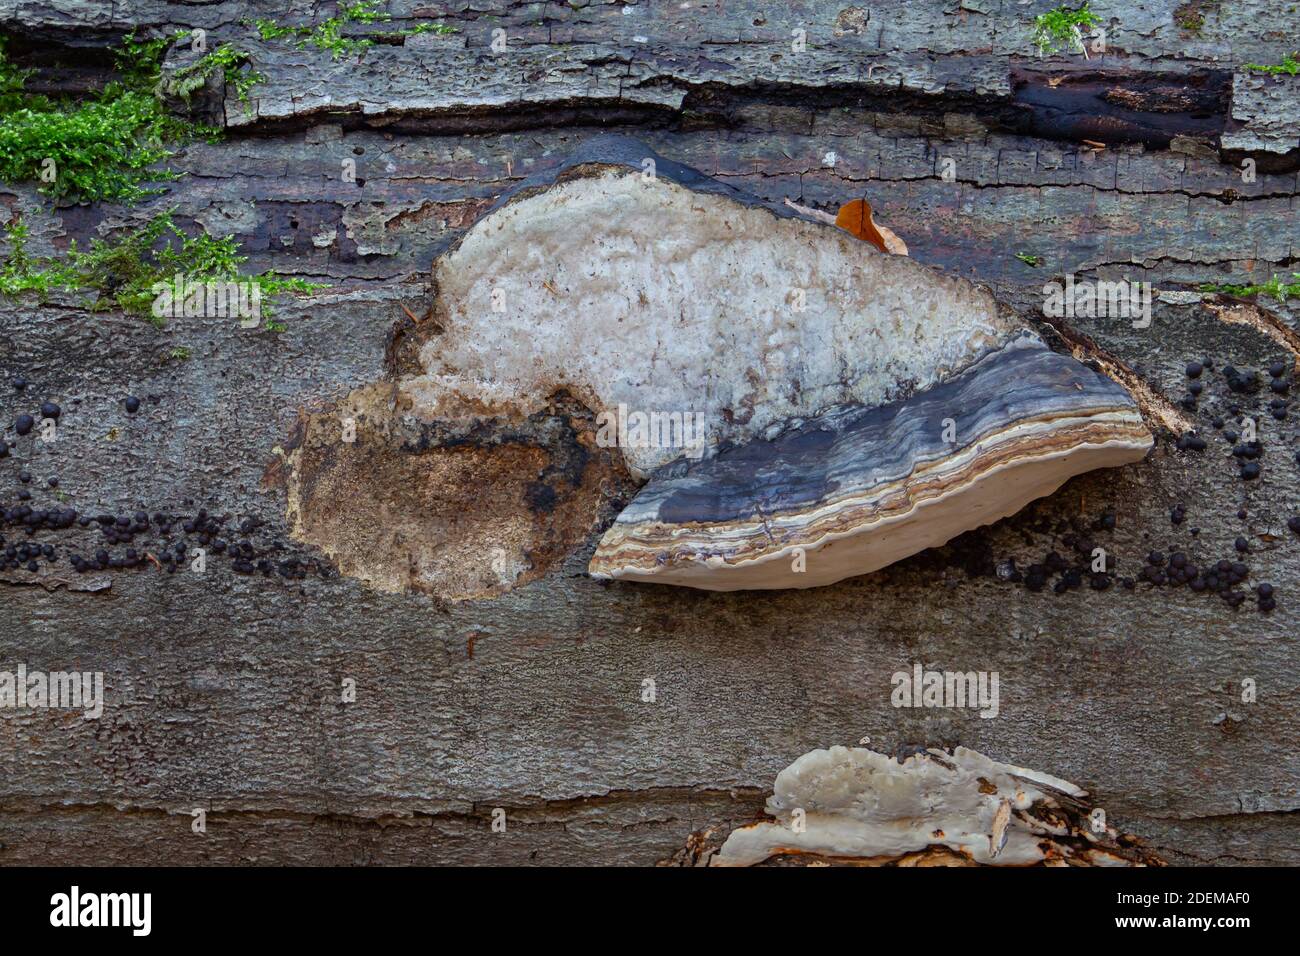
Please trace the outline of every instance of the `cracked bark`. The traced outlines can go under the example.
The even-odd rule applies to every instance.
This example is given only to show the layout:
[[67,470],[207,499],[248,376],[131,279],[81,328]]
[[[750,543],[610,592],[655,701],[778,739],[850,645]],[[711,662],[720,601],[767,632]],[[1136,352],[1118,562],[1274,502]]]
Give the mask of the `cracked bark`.
[[[1262,416],[1264,479],[1243,484],[1222,440],[1197,457],[1162,441],[1149,460],[1120,473],[1083,476],[1028,512],[877,574],[802,594],[688,594],[656,587],[598,585],[583,574],[598,533],[535,582],[493,600],[448,605],[426,596],[377,594],[346,578],[297,582],[235,577],[222,565],[204,577],[120,571],[96,594],[23,586],[25,571],[0,588],[2,661],[104,671],[112,705],[98,723],[51,712],[0,712],[0,862],[244,862],[654,862],[671,856],[691,831],[752,821],[776,773],[802,752],[871,735],[874,745],[958,744],[1079,782],[1116,823],[1174,863],[1297,863],[1297,765],[1289,760],[1300,700],[1293,644],[1300,604],[1300,557],[1285,521],[1300,500],[1294,424]],[[429,312],[428,263],[499,195],[599,131],[630,131],[657,151],[778,203],[786,199],[827,211],[862,196],[918,258],[984,282],[1032,313],[1052,277],[1147,280],[1162,292],[1293,271],[1300,252],[1295,81],[1248,74],[1242,64],[1279,62],[1295,38],[1258,25],[1284,22],[1283,3],[1241,0],[1212,8],[1200,38],[1178,30],[1166,0],[1136,8],[1094,3],[1110,26],[1105,57],[1033,57],[1026,22],[1045,5],[879,3],[859,22],[846,5],[714,3],[664,11],[646,4],[390,3],[395,29],[428,18],[455,24],[460,33],[372,47],[358,63],[253,41],[241,17],[307,22],[315,3],[117,4],[0,0],[0,22],[38,59],[68,46],[87,56],[131,30],[200,27],[249,49],[266,77],[247,119],[232,93],[214,103],[232,129],[221,144],[190,146],[173,164],[188,175],[142,207],[48,207],[29,187],[0,187],[0,204],[32,225],[34,252],[52,252],[175,205],[178,221],[237,236],[255,268],[327,280],[332,289],[284,308],[282,336],[217,324],[178,323],[163,333],[119,314],[89,314],[78,301],[0,303],[0,369],[64,400],[64,448],[40,449],[27,466],[89,509],[215,509],[264,518],[271,536],[285,536],[283,497],[261,488],[262,472],[298,417],[382,376],[391,329]],[[1120,525],[1104,543],[1130,574],[1152,548],[1227,557],[1238,534],[1250,537],[1252,577],[1278,586],[1280,607],[1268,617],[1179,589],[1035,594],[965,568],[987,555],[1030,563],[1061,544],[1053,524],[1113,506]],[[1206,355],[1248,369],[1290,359],[1295,310],[1263,299],[1264,320],[1230,323],[1220,301],[1157,301],[1151,330],[1108,319],[1071,319],[1074,336],[1129,368],[1165,404],[1182,397],[1184,362]],[[889,707],[889,675],[913,663],[1002,673],[1003,718]],[[1064,108],[1095,91],[1117,90],[1128,123],[1111,139]],[[1233,403],[1260,415],[1267,396],[1229,396],[1219,381],[1202,397],[1198,428]],[[163,397],[136,421],[123,424],[119,401],[127,390]],[[211,807],[207,837],[190,834],[191,808]],[[357,704],[337,704],[341,678],[357,680]],[[1259,702],[1239,703],[1243,677],[1259,681]],[[493,28],[508,31],[508,54],[488,53]],[[505,836],[489,831],[492,806],[512,821]],[[656,679],[658,704],[640,703],[642,678]],[[791,30],[807,30],[807,56],[791,53]],[[1210,118],[1167,110],[1180,95]],[[0,410],[9,421],[21,402],[5,389]],[[1182,501],[1189,521],[1171,527],[1168,509]],[[343,159],[357,162],[357,184],[338,176]],[[1013,258],[1018,250],[1043,257],[1038,269]],[[1255,160],[1256,180],[1242,181],[1241,160]]]

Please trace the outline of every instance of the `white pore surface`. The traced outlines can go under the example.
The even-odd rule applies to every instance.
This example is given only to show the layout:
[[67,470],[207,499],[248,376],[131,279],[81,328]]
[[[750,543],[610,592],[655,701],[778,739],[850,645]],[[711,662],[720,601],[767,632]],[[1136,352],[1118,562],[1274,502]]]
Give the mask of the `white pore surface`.
[[[968,282],[939,273],[904,257],[885,255],[833,226],[792,219],[626,170],[605,170],[512,202],[477,223],[433,268],[446,332],[429,340],[420,356],[427,373],[402,383],[418,409],[432,417],[451,418],[476,410],[535,411],[555,388],[565,387],[596,411],[703,413],[709,442],[750,439],[789,418],[810,415],[838,402],[882,403],[946,378],[1019,327],[999,313],[992,296]],[[639,477],[684,453],[681,448],[623,448],[629,468]]]
[[[968,854],[975,862],[1020,865],[1041,861],[1043,854],[1038,844],[1050,831],[1015,814],[1040,802],[1055,805],[1054,790],[1077,798],[1087,795],[1069,781],[995,761],[975,751],[959,747],[951,756],[939,750],[907,758],[903,763],[872,750],[837,746],[807,753],[779,773],[766,810],[780,822],[756,824],[733,831],[712,861],[712,865],[752,865],[782,851],[860,858],[894,857],[940,845]],[[1004,800],[1012,810],[1005,843],[999,851],[994,843],[995,817]],[[804,810],[805,829],[799,833],[790,826],[795,808]],[[992,785],[993,792],[981,793],[982,780]]]

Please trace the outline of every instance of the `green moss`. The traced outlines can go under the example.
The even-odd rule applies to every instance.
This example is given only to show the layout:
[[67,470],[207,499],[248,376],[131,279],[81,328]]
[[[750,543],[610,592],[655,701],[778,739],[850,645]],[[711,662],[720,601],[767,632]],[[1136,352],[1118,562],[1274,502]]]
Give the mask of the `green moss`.
[[446,24],[440,23],[435,23],[423,22],[408,30],[398,31],[396,35],[404,36],[410,36],[427,34],[442,35],[450,35],[457,32],[456,28]]
[[1242,285],[1226,283],[1204,283],[1198,286],[1198,291],[1209,293],[1221,293],[1241,297],[1265,295],[1284,303],[1288,298],[1300,298],[1300,273],[1291,274],[1297,281],[1285,284],[1275,273],[1266,283],[1253,285]]
[[1024,263],[1032,267],[1038,267],[1043,259],[1039,256],[1023,252],[1015,253],[1015,258]]
[[247,107],[252,86],[265,80],[264,75],[252,69],[242,69],[250,60],[250,53],[225,43],[195,62],[177,70],[159,87],[165,93],[177,96],[188,103],[193,93],[202,88],[213,75],[219,72],[223,75],[227,88],[235,90],[239,101]]
[[8,253],[0,269],[0,295],[13,296],[34,292],[43,297],[58,288],[66,286],[76,280],[73,271],[65,264],[33,259],[27,252],[28,228],[24,222],[18,220],[10,225],[5,236]]
[[1259,72],[1274,75],[1288,74],[1293,76],[1300,72],[1300,62],[1297,58],[1297,54],[1288,54],[1283,59],[1281,63],[1272,65],[1246,64],[1243,68],[1250,71]]
[[188,32],[180,31],[170,37],[160,37],[144,40],[137,40],[134,33],[127,36],[114,54],[114,65],[121,85],[130,90],[141,93],[152,93],[160,77],[162,60],[167,48],[172,42],[188,36]]
[[[308,36],[312,30],[308,27],[297,27],[279,24],[275,21],[270,19],[259,19],[250,22],[258,32],[263,41],[270,41],[292,36]],[[250,21],[242,21],[247,25]]]
[[1089,4],[1085,2],[1082,6],[1076,9],[1061,6],[1036,17],[1034,21],[1032,39],[1041,54],[1049,54],[1063,48],[1083,49],[1082,35],[1084,28],[1090,28],[1102,22],[1089,8]]
[[[346,55],[361,52],[373,45],[374,39],[369,36],[356,37],[344,34],[344,28],[354,24],[367,24],[391,21],[390,14],[377,9],[377,0],[358,0],[360,1],[340,8],[338,15],[313,25],[299,26],[285,25],[270,19],[259,19],[251,22],[264,42],[293,37],[300,49],[310,46],[329,53],[336,60]],[[404,37],[429,33],[444,35],[456,32],[453,27],[440,23],[425,22],[407,30],[376,34],[382,36]]]
[[166,112],[154,92],[167,39],[138,41],[129,36],[116,55],[117,78],[95,96],[82,100],[54,99],[26,93],[22,87],[30,71],[17,70],[9,61],[0,40],[0,130],[0,180],[10,183],[36,181],[41,193],[55,200],[133,203],[163,190],[153,184],[177,178],[176,172],[152,168],[173,154],[175,147],[199,137],[215,137],[218,131],[177,119]]
[[[160,94],[175,95],[186,101],[218,71],[246,107],[253,86],[266,79],[249,65],[250,53],[227,43],[162,80],[161,63],[169,44],[188,35],[183,33],[140,41],[129,35],[115,53],[116,79],[95,95],[80,99],[43,97],[25,92],[24,84],[31,71],[18,70],[6,56],[4,36],[0,36],[0,182],[36,182],[41,193],[57,201],[80,202],[106,201],[130,204],[164,191],[162,184],[180,175],[159,165],[172,156],[177,148],[198,138],[218,139],[221,131],[173,117],[165,109]],[[344,36],[346,26],[389,21],[375,0],[361,0],[341,8],[336,16],[310,26],[286,26],[262,19],[254,23],[263,40],[297,37],[299,47],[314,46],[337,58],[373,45],[373,38]],[[439,23],[424,22],[391,36],[453,33],[455,28]]]
[[[283,277],[271,272],[246,276],[239,271],[248,258],[239,254],[235,237],[216,238],[203,233],[191,237],[176,226],[169,211],[153,217],[147,224],[109,240],[93,239],[87,251],[78,250],[74,240],[65,258],[34,258],[27,253],[28,229],[20,220],[10,226],[5,236],[9,252],[0,267],[0,294],[12,296],[33,292],[43,297],[57,290],[94,293],[93,310],[118,309],[163,324],[152,313],[157,283],[169,284],[177,274],[192,280],[252,281],[267,300],[288,293],[308,293],[326,286],[298,278]],[[270,306],[263,306],[263,316],[270,316]]]

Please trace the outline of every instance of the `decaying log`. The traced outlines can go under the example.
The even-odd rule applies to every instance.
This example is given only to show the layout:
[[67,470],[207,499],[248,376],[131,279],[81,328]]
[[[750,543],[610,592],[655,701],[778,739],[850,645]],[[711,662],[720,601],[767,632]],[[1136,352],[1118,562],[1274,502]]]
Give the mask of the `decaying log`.
[[[121,37],[203,28],[212,45],[236,43],[263,77],[244,103],[216,77],[192,105],[227,128],[223,140],[190,144],[169,165],[186,175],[138,207],[51,205],[29,184],[0,186],[0,222],[22,216],[34,255],[51,255],[173,209],[178,224],[238,238],[248,267],[326,282],[329,288],[279,305],[280,333],[220,320],[176,319],[163,330],[69,294],[0,300],[0,420],[12,452],[0,462],[0,504],[16,506],[20,469],[31,473],[32,506],[150,517],[136,544],[156,557],[182,530],[160,531],[153,515],[220,518],[269,568],[246,575],[214,553],[204,573],[142,565],[79,576],[66,562],[0,572],[0,667],[103,672],[108,700],[98,721],[55,709],[0,709],[0,863],[654,863],[758,820],[774,777],[803,754],[866,735],[881,753],[911,742],[967,749],[1076,782],[1116,828],[1171,864],[1297,863],[1300,766],[1288,758],[1299,730],[1300,537],[1287,525],[1300,506],[1295,414],[1272,417],[1269,366],[1295,367],[1296,301],[1200,293],[1199,285],[1289,279],[1300,254],[1298,80],[1252,70],[1296,51],[1285,0],[1203,3],[1203,26],[1189,32],[1178,2],[1092,3],[1106,26],[1106,53],[1036,55],[1029,25],[1050,3],[537,3],[392,0],[382,32],[439,22],[456,30],[386,39],[346,56],[261,38],[244,20],[308,23],[335,14],[331,3],[0,0],[0,26],[41,89],[95,89]],[[1143,462],[1080,476],[1019,514],[871,574],[803,591],[715,593],[590,577],[598,539],[640,485],[615,456],[579,455],[587,407],[555,394],[521,427],[392,433],[396,454],[366,460],[367,420],[350,479],[325,486],[309,515],[290,459],[325,441],[345,400],[404,367],[438,315],[431,265],[510,189],[612,131],[781,208],[788,201],[826,215],[863,198],[921,263],[991,287],[1057,349],[1107,375],[1122,367],[1157,442]],[[890,676],[917,666],[1000,675],[998,717],[959,707],[894,706]],[[1152,283],[1151,324],[1094,313],[1041,319],[1046,285],[1066,278]],[[1238,605],[1172,577],[1172,554],[1202,569],[1242,562]],[[9,423],[46,399],[62,405],[57,442],[17,439]],[[102,546],[97,526],[33,535],[79,554]],[[508,495],[469,514],[452,507],[481,480]],[[1255,418],[1260,444],[1234,459],[1246,417]],[[452,522],[474,542],[457,552],[436,529]],[[448,588],[405,588],[413,567]],[[196,55],[177,43],[166,60],[173,71]],[[192,831],[193,809],[206,810],[206,834]],[[346,527],[348,548],[320,544]],[[295,516],[319,532],[293,537]],[[1253,588],[1273,585],[1272,611]],[[928,849],[911,862],[952,861]]]

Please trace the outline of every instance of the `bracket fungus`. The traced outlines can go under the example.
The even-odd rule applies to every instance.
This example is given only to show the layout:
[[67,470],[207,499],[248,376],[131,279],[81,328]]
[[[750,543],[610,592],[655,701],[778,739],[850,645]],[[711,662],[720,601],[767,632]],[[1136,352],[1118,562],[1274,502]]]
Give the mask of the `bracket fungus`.
[[598,575],[722,590],[818,586],[877,569],[1013,513],[1083,471],[1139,460],[1150,447],[1151,437],[1127,394],[1117,385],[1024,332],[949,379],[906,399],[877,406],[845,405],[794,425],[773,439],[726,449],[697,463],[686,461],[659,471],[604,535],[590,567]]
[[1104,814],[1087,806],[1087,793],[1066,780],[1000,762],[968,748],[920,750],[900,759],[868,749],[837,746],[804,754],[779,773],[765,810],[773,819],[735,828],[718,847],[700,839],[690,841],[687,862],[697,865],[744,866],[781,858],[874,865],[1010,865],[1131,866],[1163,863],[1134,839],[1106,825]]
[[[597,427],[579,437],[588,450],[612,453],[643,488],[602,539],[588,567],[591,575],[716,589],[810,587],[864,573],[1010,514],[1082,471],[1141,459],[1152,439],[1126,391],[1073,358],[1052,352],[1028,326],[984,289],[901,255],[892,255],[792,203],[767,202],[663,157],[625,137],[599,137],[555,169],[525,181],[502,198],[432,263],[434,298],[429,316],[396,332],[389,348],[393,415],[441,433],[474,436],[486,420],[496,428],[537,417],[561,393],[588,410]],[[463,509],[506,512],[517,503],[517,483],[468,482]],[[546,545],[552,555],[580,546],[592,507],[582,504],[583,519]],[[450,556],[458,552],[453,522],[429,532]],[[536,570],[525,534],[516,558]],[[391,578],[406,579],[408,561],[399,554]],[[365,535],[364,562],[375,562],[374,535]],[[861,227],[871,219],[863,202],[854,207]],[[462,506],[447,498],[441,505],[453,516]]]

